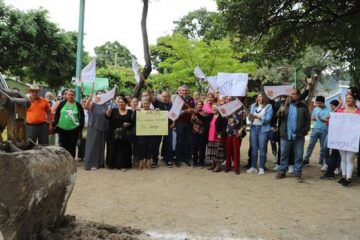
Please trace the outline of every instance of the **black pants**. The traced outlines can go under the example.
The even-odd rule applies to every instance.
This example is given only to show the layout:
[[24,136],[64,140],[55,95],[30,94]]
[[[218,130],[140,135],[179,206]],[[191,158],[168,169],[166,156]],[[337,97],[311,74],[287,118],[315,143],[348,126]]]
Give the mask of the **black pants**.
[[159,148],[162,140],[162,136],[154,136],[153,139],[154,143],[153,141],[153,145],[152,158],[153,163],[158,164],[159,156]]
[[79,137],[79,130],[80,129],[76,128],[72,130],[66,130],[60,129],[59,132],[59,138],[60,146],[67,150],[73,157],[75,157],[76,151],[76,147],[77,141]]
[[178,123],[177,125],[176,123],[176,135],[177,133],[176,142],[176,161],[179,162],[183,161],[184,162],[189,162],[191,159],[191,136],[192,132],[191,125],[189,124]]
[[340,150],[334,149],[331,150],[330,158],[328,160],[328,166],[326,174],[328,175],[335,176],[334,172],[335,170],[339,165],[341,161],[341,157],[339,151]]
[[206,137],[208,137],[204,134],[194,133],[192,133],[192,149],[193,161],[193,165],[204,165],[205,158],[206,144]]
[[173,153],[173,149],[172,145],[173,141],[173,129],[169,128],[168,133],[168,135],[163,137],[162,144],[162,152],[163,160],[168,163],[171,162],[172,162],[174,154]]
[[78,152],[77,157],[81,159],[84,159],[85,155],[85,154],[86,138],[80,138],[78,146]]

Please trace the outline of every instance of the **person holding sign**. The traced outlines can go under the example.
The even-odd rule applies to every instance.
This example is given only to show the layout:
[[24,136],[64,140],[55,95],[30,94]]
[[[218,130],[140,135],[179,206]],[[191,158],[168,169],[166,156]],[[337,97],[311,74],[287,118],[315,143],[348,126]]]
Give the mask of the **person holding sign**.
[[[231,168],[231,157],[234,163],[234,170],[237,175],[241,174],[240,173],[240,148],[242,140],[244,128],[246,127],[246,114],[243,110],[239,109],[227,117],[226,138],[226,167],[225,172],[229,172]],[[226,104],[234,100],[230,95],[226,99]]]
[[[259,93],[256,100],[256,103],[252,104],[248,117],[251,122],[250,133],[251,155],[251,168],[247,170],[247,173],[255,173],[264,174],[264,170],[266,162],[267,146],[268,141],[271,128],[271,121],[273,112],[271,104],[269,104],[267,96],[263,93]],[[260,153],[259,172],[257,169],[258,153]]]
[[91,93],[85,104],[85,109],[88,110],[88,123],[87,138],[85,150],[84,166],[85,170],[95,170],[104,167],[104,158],[106,135],[108,130],[109,124],[108,118],[106,120],[105,114],[110,104],[109,103],[97,104],[96,102],[99,98],[99,96],[105,93],[103,90],[97,90],[95,98]]
[[300,101],[300,91],[295,88],[291,90],[289,99],[284,106],[281,107],[277,113],[280,121],[280,134],[281,156],[279,171],[276,177],[277,179],[281,179],[286,177],[286,170],[288,166],[289,160],[290,151],[292,148],[294,155],[294,173],[296,178],[298,182],[303,182],[302,175],[303,161],[303,157],[305,137],[310,129],[310,114],[306,104]]
[[176,137],[177,135],[176,142],[176,159],[175,163],[179,168],[180,162],[184,162],[187,166],[191,166],[190,159],[191,161],[191,134],[192,132],[190,120],[191,120],[192,110],[195,106],[194,100],[189,94],[189,90],[188,86],[184,85],[181,87],[180,96],[184,102],[179,118],[176,121]]
[[107,152],[106,161],[109,168],[111,169],[115,168],[120,169],[127,169],[132,167],[132,141],[134,136],[133,127],[135,125],[133,117],[133,111],[126,108],[127,101],[126,97],[120,96],[117,101],[118,108],[114,109],[110,108],[106,111],[106,116],[109,120],[109,129],[107,141]]
[[[139,161],[139,170],[141,170],[145,167],[149,168],[147,169],[152,169],[152,157],[154,146],[154,140],[153,136],[138,136],[138,134],[135,138],[134,145],[134,158],[138,159]],[[147,111],[151,110],[150,107],[151,103],[149,99],[150,98],[143,98],[141,101],[142,109],[138,110],[139,111]],[[134,119],[136,119],[136,116],[134,116]]]
[[[351,182],[353,169],[353,157],[355,156],[355,152],[347,151],[343,150],[339,150],[339,151],[341,158],[341,162],[342,178],[337,182],[340,184],[345,187],[347,187],[351,186]],[[360,114],[360,109],[356,107],[356,102],[358,97],[358,93],[356,92],[348,92],[346,96],[345,107],[343,108],[339,108],[337,112],[339,113],[343,113]]]

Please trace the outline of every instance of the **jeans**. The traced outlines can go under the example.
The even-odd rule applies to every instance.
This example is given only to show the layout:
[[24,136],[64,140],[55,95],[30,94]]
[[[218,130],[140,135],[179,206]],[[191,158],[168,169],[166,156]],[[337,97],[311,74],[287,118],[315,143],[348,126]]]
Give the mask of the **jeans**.
[[192,129],[190,124],[177,123],[176,126],[176,136],[177,134],[176,141],[176,150],[175,148],[176,154],[176,162],[186,162],[191,160],[191,141]]
[[327,148],[327,147],[325,144],[325,140],[327,136],[328,132],[328,130],[326,129],[321,129],[313,128],[312,132],[311,133],[309,145],[308,145],[306,153],[304,157],[304,162],[309,162],[311,155],[318,139],[320,140],[320,152],[319,163],[322,164],[325,162],[325,152]]
[[332,149],[331,152],[330,156],[327,163],[328,166],[326,174],[329,175],[336,177],[335,176],[334,172],[336,168],[338,168],[341,161],[341,157],[339,152],[340,151],[336,149]]
[[289,158],[291,149],[293,150],[294,158],[294,172],[295,176],[301,176],[302,174],[303,162],[303,157],[304,147],[305,137],[300,137],[293,140],[289,140],[285,138],[281,138],[280,142],[281,146],[281,159],[280,163],[279,172],[281,174],[285,174],[287,168],[289,163]]
[[260,153],[260,162],[259,167],[261,168],[265,168],[267,149],[267,145],[269,138],[269,131],[267,132],[262,132],[262,126],[260,125],[261,126],[252,125],[250,129],[250,133],[251,153],[251,167],[253,168],[257,168],[258,153]]

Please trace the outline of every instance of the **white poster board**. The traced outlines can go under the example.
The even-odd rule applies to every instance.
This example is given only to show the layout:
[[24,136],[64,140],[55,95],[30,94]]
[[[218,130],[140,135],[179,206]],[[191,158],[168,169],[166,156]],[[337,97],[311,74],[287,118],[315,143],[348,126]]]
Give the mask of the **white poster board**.
[[264,91],[266,95],[267,95],[269,99],[273,100],[279,96],[286,95],[284,96],[289,96],[291,91],[293,88],[293,86],[291,85],[278,85],[276,86],[264,86]]
[[248,83],[248,74],[246,73],[218,73],[217,81],[219,88],[220,94],[223,96],[245,96],[246,94],[247,87]]
[[172,107],[168,113],[168,118],[174,121],[180,116],[181,111],[184,104],[184,102],[182,98],[178,95],[177,95],[173,103]]
[[359,152],[360,130],[360,114],[338,113],[331,113],[330,118],[328,134],[328,148],[348,151],[353,152]]
[[221,104],[218,108],[219,112],[220,113],[222,117],[226,117],[230,115],[242,107],[243,105],[240,100],[236,98],[236,99],[226,104],[222,105]]
[[219,90],[219,87],[217,81],[217,76],[210,76],[206,77],[206,79],[209,85],[209,92],[214,92]]
[[96,104],[101,105],[113,99],[114,99],[115,95],[116,86],[114,86],[114,88],[109,91],[108,91],[105,93],[100,95],[94,96],[93,97],[92,102]]

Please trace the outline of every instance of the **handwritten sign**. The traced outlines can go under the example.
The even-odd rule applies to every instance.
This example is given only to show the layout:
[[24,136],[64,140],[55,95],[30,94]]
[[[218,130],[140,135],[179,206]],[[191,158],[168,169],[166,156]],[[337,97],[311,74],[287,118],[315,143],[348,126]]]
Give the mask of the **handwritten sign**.
[[248,83],[248,74],[246,73],[218,73],[217,81],[219,88],[220,94],[224,96],[245,96]]
[[331,113],[330,118],[328,136],[328,148],[343,150],[353,152],[359,152],[360,130],[360,114],[338,113]]
[[274,100],[276,97],[284,95],[287,96],[289,96],[291,91],[293,88],[293,86],[291,85],[279,85],[275,86],[264,86],[264,91],[268,97],[269,99]]
[[167,117],[173,121],[175,121],[180,115],[181,111],[184,104],[184,100],[179,96],[177,95],[173,103],[172,107],[169,112]]
[[241,102],[239,99],[237,99],[225,104],[218,107],[219,113],[223,116],[221,117],[226,117],[230,115],[240,108],[241,108],[243,104]]
[[137,111],[136,114],[136,136],[159,136],[168,135],[168,111],[157,111],[152,110],[148,111]]

